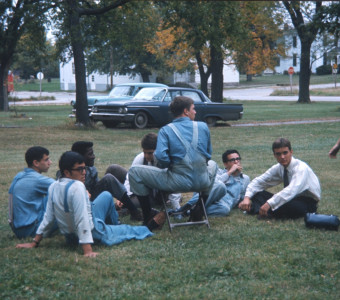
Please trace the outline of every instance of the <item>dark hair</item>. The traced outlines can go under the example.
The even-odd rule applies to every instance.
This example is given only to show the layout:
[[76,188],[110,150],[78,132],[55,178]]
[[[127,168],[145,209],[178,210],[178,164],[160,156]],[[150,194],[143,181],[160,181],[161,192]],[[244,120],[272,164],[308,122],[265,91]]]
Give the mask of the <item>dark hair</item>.
[[25,155],[25,159],[28,166],[29,167],[31,167],[33,165],[33,161],[35,160],[39,161],[43,158],[44,154],[49,155],[49,150],[43,147],[39,146],[33,146],[26,151]]
[[191,105],[195,102],[190,98],[185,96],[176,96],[170,104],[170,109],[175,118],[181,115],[184,111],[184,109],[186,109],[190,110]]
[[272,150],[274,153],[274,149],[282,148],[284,147],[288,147],[291,152],[291,144],[289,140],[285,138],[279,138],[275,140],[272,145]]
[[233,149],[229,149],[225,151],[222,155],[222,160],[224,163],[228,162],[228,156],[231,154],[236,153],[240,156],[239,152],[237,150]]
[[76,152],[84,156],[85,155],[88,148],[93,147],[93,142],[85,141],[76,141],[72,146],[71,150],[74,152]]
[[69,170],[70,171],[77,162],[79,164],[84,163],[84,159],[82,155],[76,152],[72,151],[67,151],[62,154],[59,160],[59,168],[62,175],[62,176],[66,175],[64,173],[65,170]]
[[149,133],[145,135],[144,136],[141,141],[141,147],[144,149],[150,150],[154,150],[156,149],[157,141],[157,134],[155,133]]

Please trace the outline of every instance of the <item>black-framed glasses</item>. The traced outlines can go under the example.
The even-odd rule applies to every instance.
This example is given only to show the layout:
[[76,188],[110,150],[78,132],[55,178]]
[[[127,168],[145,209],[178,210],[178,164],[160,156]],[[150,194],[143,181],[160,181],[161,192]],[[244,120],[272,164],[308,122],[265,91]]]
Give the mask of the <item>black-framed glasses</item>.
[[234,158],[227,160],[229,162],[241,161],[241,157],[238,157]]
[[74,168],[70,169],[73,171],[77,171],[81,173],[85,171],[86,171],[86,167],[79,167],[78,168]]

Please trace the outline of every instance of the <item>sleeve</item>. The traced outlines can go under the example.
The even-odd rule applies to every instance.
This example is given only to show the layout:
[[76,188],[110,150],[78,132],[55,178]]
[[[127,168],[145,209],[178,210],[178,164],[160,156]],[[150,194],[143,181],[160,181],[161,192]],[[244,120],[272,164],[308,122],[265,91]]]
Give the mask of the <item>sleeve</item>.
[[55,180],[51,178],[45,176],[41,176],[41,179],[40,177],[38,181],[37,179],[36,189],[39,193],[43,194],[47,194],[49,188],[51,184],[55,182]]
[[168,137],[163,127],[159,132],[158,134],[156,151],[155,152],[155,156],[158,162],[158,166],[162,168],[166,168],[169,167],[171,160],[170,161],[169,150],[169,146]]
[[281,183],[282,183],[282,176],[280,176],[280,171],[279,173],[280,168],[278,163],[269,169],[263,174],[257,177],[251,181],[247,188],[245,195],[246,196],[251,198],[252,197],[257,193],[266,189],[277,185]]
[[273,197],[267,201],[273,210],[277,209],[281,206],[288,202],[296,196],[301,193],[307,189],[308,189],[309,184],[308,183],[308,172],[307,168],[299,167],[295,167],[297,168],[293,171],[293,175],[290,180],[289,185],[283,189],[279,192],[273,195]]
[[245,194],[246,190],[250,182],[250,180],[249,176],[248,176],[244,174],[243,175],[244,180],[242,190],[240,195],[240,199],[242,199],[243,201]]
[[70,211],[72,208],[73,214],[73,218],[75,229],[77,233],[79,240],[79,244],[93,243],[93,239],[91,230],[92,230],[90,222],[90,218],[88,208],[88,196],[84,185],[80,182],[75,182],[71,187],[69,191],[69,195],[70,199],[69,203],[70,205]]

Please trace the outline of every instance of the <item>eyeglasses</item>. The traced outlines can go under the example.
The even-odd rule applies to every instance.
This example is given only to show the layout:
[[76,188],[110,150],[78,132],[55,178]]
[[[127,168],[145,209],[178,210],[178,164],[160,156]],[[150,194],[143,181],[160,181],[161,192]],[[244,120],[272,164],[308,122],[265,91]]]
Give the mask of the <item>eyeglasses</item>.
[[233,158],[226,161],[230,162],[241,161],[241,157],[236,157],[238,158]]
[[81,173],[85,171],[86,171],[86,167],[80,167],[71,169],[73,171],[77,171]]

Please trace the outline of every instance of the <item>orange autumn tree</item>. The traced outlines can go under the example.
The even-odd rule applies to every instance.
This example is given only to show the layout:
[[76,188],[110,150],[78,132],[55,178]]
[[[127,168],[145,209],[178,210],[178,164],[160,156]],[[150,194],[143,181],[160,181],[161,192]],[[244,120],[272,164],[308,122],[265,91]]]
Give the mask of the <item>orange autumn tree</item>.
[[280,27],[283,21],[282,13],[278,8],[276,2],[251,2],[247,1],[242,3],[241,10],[243,17],[245,21],[245,25],[248,29],[248,38],[239,41],[237,48],[233,56],[237,64],[239,71],[247,75],[247,80],[251,80],[251,75],[262,73],[264,70],[269,69],[274,70],[278,56],[284,56],[285,52],[283,44],[278,43],[282,34]]
[[183,36],[183,28],[179,27],[175,28],[170,26],[165,26],[161,23],[153,39],[148,41],[148,43],[144,45],[148,51],[155,56],[159,63],[164,66],[167,72],[183,72],[189,70],[193,70],[194,66],[193,60],[194,56],[193,49],[191,49],[186,41],[180,38]]

